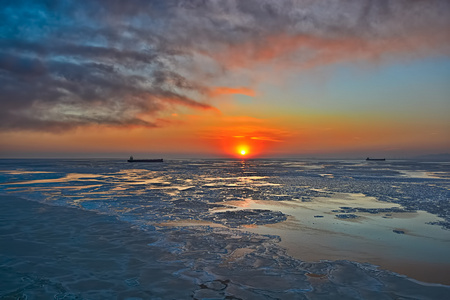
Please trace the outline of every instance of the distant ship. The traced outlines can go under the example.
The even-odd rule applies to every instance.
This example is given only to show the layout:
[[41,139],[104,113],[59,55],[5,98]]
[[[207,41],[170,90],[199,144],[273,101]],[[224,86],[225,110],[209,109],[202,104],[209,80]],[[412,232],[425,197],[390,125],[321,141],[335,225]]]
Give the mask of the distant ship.
[[163,159],[134,159],[133,156],[129,156],[131,157],[126,161],[131,162],[163,162]]
[[385,158],[377,159],[367,157],[366,160],[367,161],[385,161],[386,159]]

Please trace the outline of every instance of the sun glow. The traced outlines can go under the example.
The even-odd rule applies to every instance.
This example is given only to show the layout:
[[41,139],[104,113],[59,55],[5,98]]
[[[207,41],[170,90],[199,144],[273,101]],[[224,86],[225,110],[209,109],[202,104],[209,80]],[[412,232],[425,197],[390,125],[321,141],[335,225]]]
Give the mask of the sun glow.
[[241,145],[236,148],[237,153],[241,156],[245,156],[249,155],[250,151],[249,153],[249,147],[246,145]]
[[260,157],[264,152],[264,150],[270,142],[265,140],[255,139],[251,136],[247,136],[240,134],[235,134],[217,140],[221,143],[217,145],[222,148],[222,153],[231,158],[240,159],[254,159]]

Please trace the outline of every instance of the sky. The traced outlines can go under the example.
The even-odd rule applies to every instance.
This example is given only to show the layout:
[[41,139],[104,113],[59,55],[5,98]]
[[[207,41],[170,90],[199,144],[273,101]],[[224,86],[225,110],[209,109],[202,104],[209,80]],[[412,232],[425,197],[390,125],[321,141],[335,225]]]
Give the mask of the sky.
[[314,157],[359,158],[368,157],[406,158],[420,155],[450,152],[450,0],[206,0],[178,1],[110,0],[48,0],[44,1],[0,0],[0,157],[113,157],[216,158]]

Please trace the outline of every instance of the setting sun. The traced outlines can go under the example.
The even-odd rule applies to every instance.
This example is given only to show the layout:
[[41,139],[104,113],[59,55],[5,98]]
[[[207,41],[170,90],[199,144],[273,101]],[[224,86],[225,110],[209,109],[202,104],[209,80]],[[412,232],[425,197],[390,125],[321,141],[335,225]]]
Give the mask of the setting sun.
[[246,145],[241,145],[236,148],[236,152],[241,156],[245,156],[249,155],[249,147]]

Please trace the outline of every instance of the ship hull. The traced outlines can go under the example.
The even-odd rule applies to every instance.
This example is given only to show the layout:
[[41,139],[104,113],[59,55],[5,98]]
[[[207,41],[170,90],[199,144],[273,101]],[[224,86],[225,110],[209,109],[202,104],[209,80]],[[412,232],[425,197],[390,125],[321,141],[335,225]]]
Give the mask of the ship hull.
[[131,162],[152,162],[150,163],[157,162],[163,162],[163,159],[134,159],[132,160],[130,159],[126,161]]

